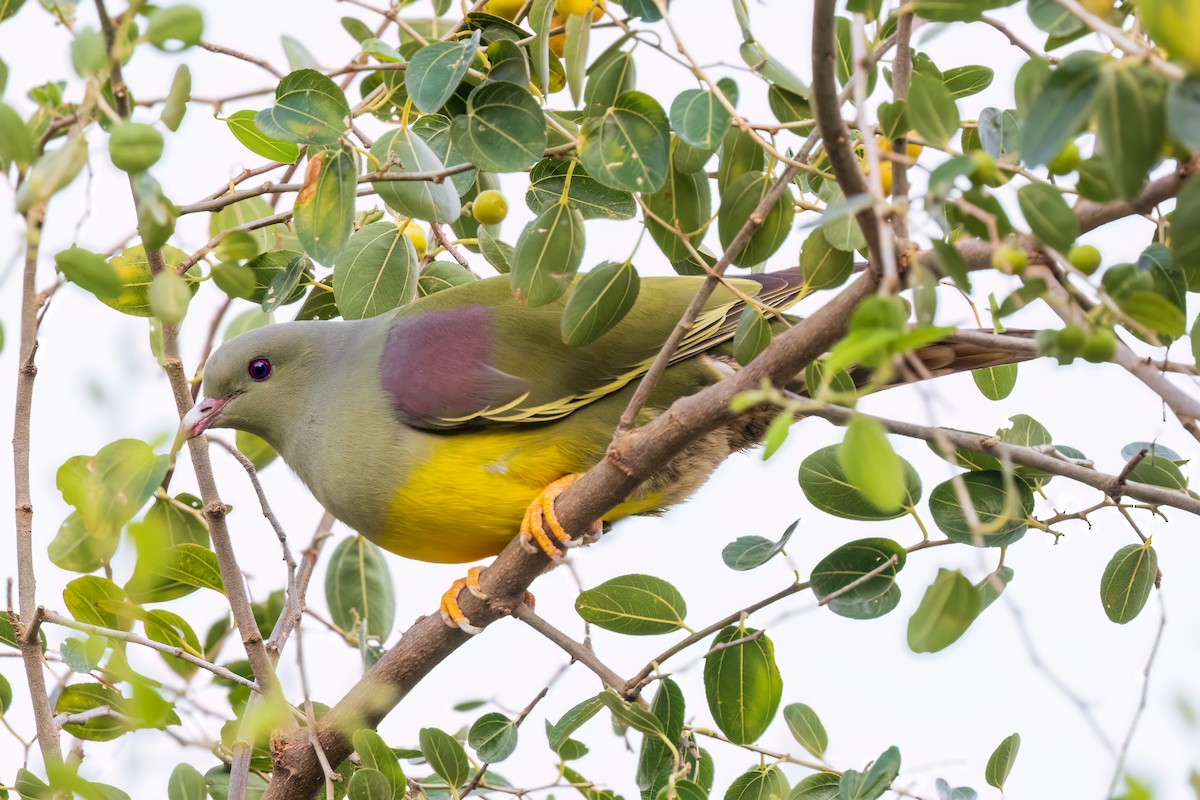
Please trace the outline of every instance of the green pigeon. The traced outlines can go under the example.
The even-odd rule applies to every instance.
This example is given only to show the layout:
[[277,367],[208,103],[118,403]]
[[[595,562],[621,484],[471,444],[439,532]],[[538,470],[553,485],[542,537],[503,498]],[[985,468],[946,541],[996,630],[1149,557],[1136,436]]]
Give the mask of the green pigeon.
[[[504,276],[441,290],[383,315],[355,321],[297,321],[255,329],[226,342],[209,359],[204,370],[204,396],[185,417],[182,428],[189,439],[214,426],[246,431],[266,439],[331,514],[389,552],[431,562],[468,562],[499,553],[519,528],[552,557],[562,552],[546,535],[539,516],[547,509],[551,530],[564,546],[567,538],[554,526],[552,497],[601,459],[634,390],[703,281],[701,277],[643,278],[636,302],[622,320],[588,346],[564,345],[561,329],[563,299],[533,308],[517,302]],[[679,399],[707,387],[738,368],[730,346],[744,302],[721,286],[706,304],[638,416],[642,425]],[[725,458],[758,442],[770,420],[771,412],[750,413],[696,441],[604,519],[657,512],[692,495]],[[802,295],[804,282],[798,271],[787,270],[729,280],[738,291],[771,308],[785,308]],[[934,374],[1011,362],[1014,354],[946,344],[927,348],[921,355]]]

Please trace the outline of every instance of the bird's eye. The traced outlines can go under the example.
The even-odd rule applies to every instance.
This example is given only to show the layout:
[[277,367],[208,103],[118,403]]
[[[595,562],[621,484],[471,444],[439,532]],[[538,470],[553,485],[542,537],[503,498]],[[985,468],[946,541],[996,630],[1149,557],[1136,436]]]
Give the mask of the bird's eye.
[[257,358],[248,363],[248,373],[251,380],[258,382],[265,381],[271,374],[272,367],[270,362],[264,358]]

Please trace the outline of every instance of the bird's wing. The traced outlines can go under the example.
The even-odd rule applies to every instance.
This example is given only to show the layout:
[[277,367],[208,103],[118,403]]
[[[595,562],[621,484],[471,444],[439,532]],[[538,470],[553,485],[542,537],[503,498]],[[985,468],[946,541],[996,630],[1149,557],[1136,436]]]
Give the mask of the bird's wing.
[[[560,331],[563,300],[531,309],[515,301],[504,277],[475,282],[438,292],[400,309],[389,328],[381,365],[381,382],[398,416],[411,426],[442,431],[466,426],[542,422],[560,418],[618,390],[645,373],[704,278],[644,278],[636,304],[622,321],[594,342],[584,347],[567,347]],[[744,303],[730,290],[718,287],[675,352],[673,362],[688,358],[731,338]],[[787,307],[800,295],[803,279],[795,269],[732,280],[738,291],[774,308]]]

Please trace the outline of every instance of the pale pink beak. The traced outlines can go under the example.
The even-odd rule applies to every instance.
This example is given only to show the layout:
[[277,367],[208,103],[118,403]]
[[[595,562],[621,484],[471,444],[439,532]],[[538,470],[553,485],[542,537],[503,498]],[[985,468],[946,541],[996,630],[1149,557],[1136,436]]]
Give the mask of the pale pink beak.
[[233,398],[201,398],[183,418],[181,422],[181,429],[184,433],[186,439],[191,439],[200,435],[218,419],[223,408]]

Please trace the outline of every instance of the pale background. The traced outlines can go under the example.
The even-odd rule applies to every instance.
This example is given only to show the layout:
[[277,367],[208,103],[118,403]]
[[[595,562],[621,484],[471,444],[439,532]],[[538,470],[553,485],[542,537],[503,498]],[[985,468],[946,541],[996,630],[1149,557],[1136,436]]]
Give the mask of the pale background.
[[[1017,575],[1007,594],[956,644],[938,655],[914,655],[904,643],[907,620],[939,566],[963,568],[975,581],[993,567],[994,553],[956,547],[915,554],[901,575],[901,607],[883,619],[856,623],[820,609],[803,593],[752,618],[768,626],[784,681],[783,703],[808,702],[821,716],[830,734],[829,762],[841,769],[861,767],[892,743],[902,746],[902,787],[931,798],[936,777],[998,797],[982,780],[985,760],[1002,738],[1017,730],[1024,741],[1007,789],[1011,798],[1103,797],[1115,758],[1090,730],[1078,708],[1035,666],[1013,612],[1021,612],[1038,658],[1088,704],[1110,742],[1120,745],[1135,709],[1162,599],[1170,616],[1129,767],[1168,799],[1192,797],[1187,781],[1200,741],[1183,708],[1200,702],[1194,667],[1200,657],[1200,592],[1189,571],[1200,556],[1200,524],[1171,511],[1172,524],[1145,520],[1160,555],[1164,586],[1134,623],[1119,627],[1106,620],[1099,601],[1099,577],[1110,555],[1135,537],[1115,512],[1069,526],[1062,542],[1033,530],[1007,556]],[[661,518],[625,521],[602,543],[572,557],[585,587],[628,572],[649,572],[677,584],[689,602],[689,622],[697,628],[784,586],[840,543],[865,536],[886,536],[911,544],[920,537],[911,520],[861,525],[829,517],[808,506],[795,481],[802,457],[841,436],[820,420],[798,423],[784,448],[765,465],[757,452],[731,459],[696,499]],[[146,321],[116,313],[69,285],[56,295],[42,331],[33,421],[33,488],[37,549],[42,552],[69,510],[54,487],[55,469],[71,455],[93,453],[117,437],[140,437],[164,450],[177,424],[167,382],[149,353]],[[1107,472],[1121,469],[1120,447],[1129,441],[1158,439],[1190,458],[1200,452],[1157,399],[1115,366],[1058,367],[1045,361],[1023,366],[1015,393],[1004,402],[987,402],[965,375],[869,398],[861,408],[886,416],[990,432],[1015,413],[1030,412],[1053,432],[1056,441],[1080,447]],[[516,621],[503,621],[441,665],[380,728],[393,746],[412,746],[424,724],[456,731],[482,713],[450,710],[462,699],[492,699],[513,712],[526,704],[567,659],[561,651]],[[296,0],[289,2],[198,3],[206,12],[205,39],[262,56],[286,72],[279,35],[297,37],[326,67],[345,63],[355,50],[337,20],[351,14],[374,26],[378,18],[349,4]],[[73,244],[104,251],[127,237],[133,215],[127,183],[107,165],[104,136],[95,130],[90,139],[97,174],[82,177],[50,206],[38,284],[53,280],[52,253]],[[262,163],[239,145],[205,104],[194,102],[155,173],[169,197],[180,203],[202,198],[243,167]],[[68,34],[33,1],[0,27],[0,53],[11,71],[4,100],[28,115],[27,88],[53,78],[79,84],[70,66]],[[182,749],[158,732],[145,732],[86,747],[85,775],[123,787],[136,798],[164,797],[167,774],[182,759],[205,771],[217,762],[201,748]],[[278,547],[239,466],[214,447],[222,497],[237,508],[230,521],[238,555],[257,599],[284,584]],[[987,105],[1011,107],[1010,80],[1023,55],[993,30],[978,25],[937,36],[928,28],[917,39],[942,68],[981,62],[1000,69],[994,87],[961,103],[965,120]],[[594,675],[575,665],[521,730],[522,745],[497,771],[522,786],[539,786],[555,776],[542,725],[599,688]],[[23,227],[12,211],[12,191],[0,187],[0,316],[10,337],[0,357],[0,428],[10,438]],[[728,1],[681,0],[673,5],[681,34],[700,62],[735,61],[740,34]],[[767,48],[799,74],[808,76],[809,4],[774,0],[751,6],[753,28]],[[305,650],[314,699],[334,703],[359,675],[358,655],[312,621],[305,625]],[[434,608],[440,594],[466,567],[430,565],[388,557],[397,591],[399,626]],[[571,766],[631,798],[635,755],[596,719],[580,732],[592,753]],[[277,463],[262,478],[295,549],[307,543],[321,511],[285,466]],[[197,98],[274,83],[256,67],[196,49],[187,53]],[[796,517],[804,518],[784,558],[748,574],[727,570],[720,549],[739,535],[777,536]],[[620,674],[631,675],[674,638],[638,639],[594,631],[596,651]],[[539,613],[576,637],[583,631],[571,605],[577,588],[567,569],[538,580]],[[163,96],[178,61],[145,47],[125,71],[135,97]],[[638,86],[665,101],[694,84],[685,70],[642,47]],[[627,256],[636,226],[589,221],[585,265]],[[1151,225],[1135,221],[1087,236],[1113,262],[1133,259],[1150,238]],[[691,701],[687,716],[699,727],[713,726],[703,700],[699,647],[669,664]],[[191,372],[219,293],[205,287],[181,334],[185,363]],[[771,122],[763,84],[742,70],[712,69],[738,79],[742,108],[752,120]],[[953,472],[921,442],[894,440],[925,478],[925,493]],[[719,762],[715,797],[758,758],[730,746],[705,741]],[[33,729],[19,659],[0,658],[17,698],[8,722],[29,737]],[[1097,492],[1057,478],[1038,514],[1095,503]],[[200,592],[175,605],[201,634],[221,611],[211,593]],[[61,585],[75,576],[55,569],[42,557],[38,562],[39,602],[62,611]],[[530,216],[522,201],[526,181],[519,175],[504,179],[512,213],[502,229],[510,243]],[[184,219],[172,243],[191,251],[207,240],[206,214]],[[0,730],[0,785],[11,781],[23,755],[16,741]],[[779,715],[759,745],[803,756]],[[969,324],[970,312],[956,292],[941,294],[941,322]],[[11,524],[4,518],[0,577],[15,576]],[[647,240],[636,259],[643,272],[665,272],[669,267]],[[293,645],[280,666],[290,697],[300,698]],[[170,680],[157,655],[130,647],[131,660]],[[796,264],[801,235],[770,259],[772,269]],[[1040,42],[1020,8],[996,15]],[[1011,320],[1012,325],[1049,325],[1048,313],[1034,308]],[[171,490],[195,490],[186,457]],[[324,610],[322,564],[309,595],[315,609]],[[184,735],[214,734],[221,720],[213,717]],[[133,564],[125,548],[114,569],[120,583]],[[94,8],[79,7],[79,26],[95,25]],[[205,707],[223,708],[220,692],[198,698]],[[10,461],[2,459],[0,483],[11,487]],[[135,120],[154,122],[158,110],[137,109]],[[225,108],[262,108],[266,97]],[[784,766],[793,784],[807,771]],[[223,657],[242,656],[233,643]]]

